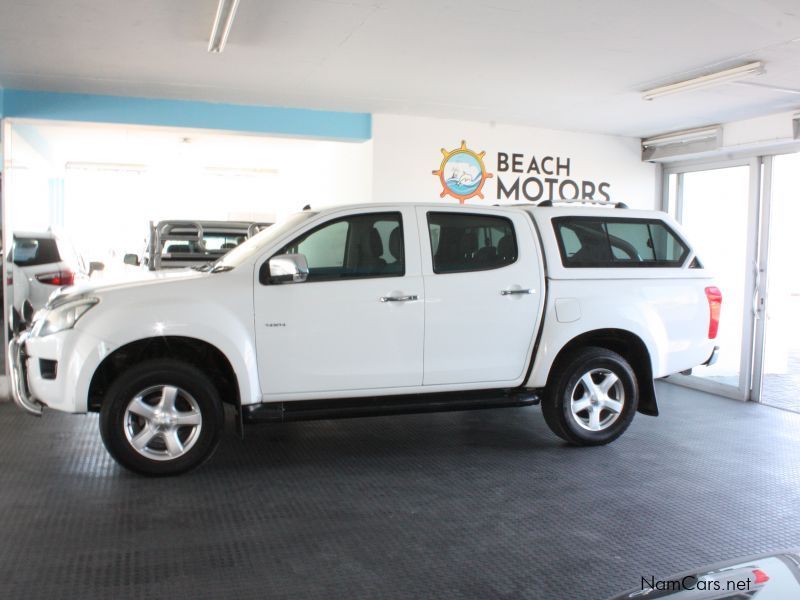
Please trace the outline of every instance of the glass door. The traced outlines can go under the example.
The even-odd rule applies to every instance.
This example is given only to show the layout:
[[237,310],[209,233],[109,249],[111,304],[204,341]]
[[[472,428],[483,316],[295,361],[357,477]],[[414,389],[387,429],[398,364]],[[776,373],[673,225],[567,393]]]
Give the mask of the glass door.
[[717,343],[720,347],[719,359],[715,365],[696,367],[690,376],[677,375],[671,378],[673,382],[742,400],[750,399],[754,338],[754,324],[758,314],[757,291],[758,280],[756,263],[759,220],[759,205],[762,165],[761,160],[754,159],[689,167],[674,167],[665,169],[665,209],[682,224],[704,266],[713,272],[723,296],[722,313]]
[[800,413],[800,270],[798,266],[797,233],[800,222],[800,153],[781,155],[765,159],[765,175],[764,196],[767,201],[763,212],[762,225],[763,239],[761,253],[765,268],[760,282],[766,310],[761,320],[756,323],[756,357],[753,386],[754,398],[765,404]]

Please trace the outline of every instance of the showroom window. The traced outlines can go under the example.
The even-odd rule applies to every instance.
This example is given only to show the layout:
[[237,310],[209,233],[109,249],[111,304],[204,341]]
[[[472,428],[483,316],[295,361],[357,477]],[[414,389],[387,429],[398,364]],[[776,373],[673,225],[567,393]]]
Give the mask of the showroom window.
[[283,248],[278,254],[301,254],[305,256],[309,267],[308,281],[326,281],[350,278],[401,276],[405,274],[403,231],[401,213],[372,213],[348,216],[324,224],[299,237]]
[[428,213],[428,223],[433,261],[433,271],[438,274],[465,272],[499,268],[514,263],[517,258],[517,245],[512,222],[505,218],[483,214],[440,213]]
[[587,217],[557,217],[553,221],[564,267],[681,267],[689,252],[688,247],[676,236],[664,222],[656,219],[622,219]]

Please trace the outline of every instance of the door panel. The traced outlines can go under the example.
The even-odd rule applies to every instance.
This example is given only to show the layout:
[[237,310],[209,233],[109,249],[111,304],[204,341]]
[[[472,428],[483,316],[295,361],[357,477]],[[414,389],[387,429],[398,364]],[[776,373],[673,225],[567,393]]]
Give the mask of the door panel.
[[266,400],[284,394],[300,394],[416,386],[421,385],[423,365],[424,290],[420,269],[419,247],[413,208],[392,212],[402,219],[402,229],[393,237],[394,223],[382,213],[350,211],[343,229],[341,215],[331,218],[322,226],[311,226],[311,230],[287,246],[286,251],[308,253],[310,275],[308,282],[263,286],[259,281],[257,264],[254,293],[259,373]]
[[[516,385],[524,377],[540,315],[544,282],[535,231],[529,216],[521,211],[506,211],[498,224],[498,211],[488,211],[470,207],[453,210],[417,209],[422,251],[422,268],[425,279],[425,334],[424,385],[433,385],[490,382],[500,385]],[[512,231],[516,237],[515,247],[510,245],[507,231]]]

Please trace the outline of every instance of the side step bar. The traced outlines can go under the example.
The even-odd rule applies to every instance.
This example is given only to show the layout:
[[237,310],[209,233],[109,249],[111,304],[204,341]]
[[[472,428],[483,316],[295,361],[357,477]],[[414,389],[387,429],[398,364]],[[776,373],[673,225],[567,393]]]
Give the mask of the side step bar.
[[284,422],[295,421],[361,417],[484,409],[507,407],[519,407],[539,404],[540,398],[534,390],[488,390],[479,392],[452,392],[432,394],[358,398],[272,402],[242,406],[244,423]]

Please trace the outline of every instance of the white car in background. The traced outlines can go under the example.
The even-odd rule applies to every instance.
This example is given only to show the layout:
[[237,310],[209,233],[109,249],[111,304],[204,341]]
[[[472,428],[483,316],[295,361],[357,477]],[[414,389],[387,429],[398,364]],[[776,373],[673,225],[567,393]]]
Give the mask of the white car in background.
[[[88,278],[90,272],[82,258],[68,241],[49,232],[14,232],[12,247],[7,259],[8,295],[11,302],[13,324],[11,330],[24,328],[32,319],[34,313],[45,305],[51,294],[60,288]],[[97,269],[102,269],[98,262]]]

